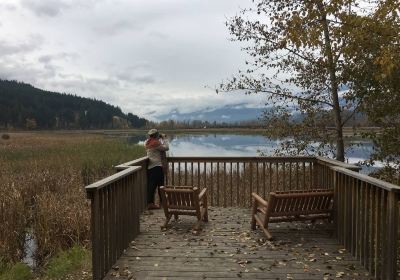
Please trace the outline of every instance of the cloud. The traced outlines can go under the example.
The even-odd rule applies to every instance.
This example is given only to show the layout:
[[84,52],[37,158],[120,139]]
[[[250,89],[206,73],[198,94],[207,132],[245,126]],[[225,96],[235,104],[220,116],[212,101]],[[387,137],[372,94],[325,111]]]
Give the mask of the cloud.
[[39,81],[53,79],[56,74],[56,67],[52,66],[40,68],[35,64],[27,62],[23,62],[19,61],[17,62],[11,61],[7,61],[4,59],[0,61],[0,78],[5,79],[22,81],[36,85]]
[[150,31],[148,34],[148,35],[150,38],[154,38],[160,40],[165,40],[169,38],[170,36],[164,33],[156,31]]
[[0,3],[0,10],[2,10],[15,11],[17,8],[14,4],[6,3]]
[[70,6],[66,1],[62,0],[21,0],[21,5],[26,8],[30,10],[38,16],[46,16],[53,17],[57,15],[67,8],[70,8]]
[[79,58],[79,56],[77,53],[73,53],[61,52],[62,53],[53,54],[49,54],[43,55],[38,58],[38,61],[45,64],[48,64],[58,60],[62,60],[63,61],[75,59]]
[[83,0],[85,1],[77,0],[21,0],[21,6],[31,11],[36,15],[40,17],[42,16],[53,17],[57,16],[67,10],[70,10],[78,8],[84,8],[89,9],[98,4],[103,0]]
[[115,78],[122,82],[129,83],[137,86],[140,85],[149,85],[154,84],[158,82],[155,75],[152,72],[151,66],[147,62],[143,61],[144,62],[137,62],[131,66],[123,67],[119,67],[111,66],[110,71]]
[[40,48],[44,41],[42,36],[38,35],[30,35],[27,40],[23,42],[15,42],[5,41],[4,39],[0,39],[0,52],[2,56],[12,55],[16,54],[20,54],[23,53],[23,54],[31,52]]
[[93,31],[94,30],[96,34],[98,34],[106,36],[113,36],[118,34],[124,31],[128,31],[134,28],[135,26],[136,25],[132,22],[127,20],[120,20],[120,21],[108,24],[107,23],[103,23],[97,26],[93,27]]
[[156,80],[154,76],[150,74],[140,73],[136,73],[128,71],[124,71],[126,72],[121,72],[116,74],[115,76],[118,80],[126,82],[128,82],[136,84],[152,84],[156,83]]
[[[224,23],[226,17],[236,13],[239,5],[245,7],[244,3],[252,0],[224,0],[214,1],[194,0],[190,1],[180,0],[150,1],[110,0],[1,0],[0,10],[2,24],[0,38],[0,77],[14,79],[31,83],[35,86],[48,90],[71,93],[86,97],[97,98],[121,107],[125,112],[131,112],[154,119],[163,114],[169,114],[175,107],[179,113],[203,112],[228,105],[239,104],[245,106],[260,106],[262,98],[238,94],[218,95],[211,89],[204,88],[205,85],[213,85],[237,71],[244,59],[239,46],[228,41],[229,33]],[[33,28],[40,36],[35,37],[30,35]]]

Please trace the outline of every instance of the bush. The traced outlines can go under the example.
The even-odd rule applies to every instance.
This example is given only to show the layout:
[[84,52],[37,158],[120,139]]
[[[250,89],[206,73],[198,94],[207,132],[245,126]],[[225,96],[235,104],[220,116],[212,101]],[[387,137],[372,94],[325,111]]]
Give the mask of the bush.
[[45,275],[52,279],[65,279],[67,275],[73,273],[82,268],[90,262],[90,255],[88,251],[83,248],[78,246],[75,246],[70,249],[65,251],[60,252],[57,256],[50,261],[45,271]]
[[8,134],[2,134],[1,138],[4,140],[9,140],[10,139],[10,135]]
[[21,263],[17,263],[11,267],[7,269],[2,273],[0,273],[0,280],[29,280],[33,278],[33,275],[31,269],[25,264]]

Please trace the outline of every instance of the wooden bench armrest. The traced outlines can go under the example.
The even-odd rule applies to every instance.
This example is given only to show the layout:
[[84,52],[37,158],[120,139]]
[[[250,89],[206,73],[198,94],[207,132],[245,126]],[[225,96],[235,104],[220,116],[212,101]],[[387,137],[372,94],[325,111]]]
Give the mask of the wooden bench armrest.
[[202,200],[203,196],[206,194],[207,188],[205,188],[200,192],[199,196],[199,200]]
[[260,197],[260,196],[253,192],[252,195],[252,196],[255,200],[257,204],[258,203],[265,207],[269,206],[268,205],[267,201]]

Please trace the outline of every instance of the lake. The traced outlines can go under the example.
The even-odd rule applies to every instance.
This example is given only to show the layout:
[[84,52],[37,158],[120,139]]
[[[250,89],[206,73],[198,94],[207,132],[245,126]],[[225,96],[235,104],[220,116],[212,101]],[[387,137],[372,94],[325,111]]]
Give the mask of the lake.
[[[172,156],[258,156],[262,152],[264,155],[273,156],[273,150],[279,145],[280,140],[271,140],[261,135],[222,134],[215,133],[193,134],[178,134],[169,136],[170,142],[170,148],[169,155]],[[346,146],[351,148],[346,149],[346,160],[350,163],[356,163],[368,159],[373,150],[373,142],[355,138],[346,141]],[[129,135],[124,136],[130,143],[139,144],[143,144],[146,139],[146,135]],[[369,173],[372,168],[363,167],[363,172]]]

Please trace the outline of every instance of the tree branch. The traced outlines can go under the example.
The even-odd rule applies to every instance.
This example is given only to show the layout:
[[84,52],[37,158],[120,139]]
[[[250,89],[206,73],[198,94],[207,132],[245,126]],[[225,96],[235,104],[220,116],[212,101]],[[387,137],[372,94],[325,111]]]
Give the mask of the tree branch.
[[[329,102],[321,100],[317,100],[317,99],[301,97],[283,93],[279,93],[271,91],[265,90],[260,90],[259,92],[269,93],[275,95],[287,98],[292,99],[309,102],[316,103],[324,104],[329,106],[332,107],[334,105]],[[254,88],[253,90],[255,90]]]
[[326,101],[303,97],[295,96],[288,94],[283,93],[279,93],[275,91],[263,89],[259,89],[248,87],[250,88],[240,88],[229,90],[219,90],[222,92],[227,92],[237,90],[247,90],[257,92],[268,93],[272,95],[276,95],[282,97],[296,100],[308,102],[324,104],[329,106],[331,107],[335,106],[331,103]]
[[[313,60],[312,60],[289,48],[285,46],[280,47],[280,48],[285,50],[306,61],[313,64],[317,62]],[[275,45],[276,43],[276,42],[270,39],[268,39],[267,33],[264,31],[262,31],[260,30],[261,37],[259,37],[257,33],[253,32],[253,36],[259,40],[263,40],[267,42],[271,43]]]
[[358,108],[359,107],[355,108],[351,114],[343,121],[342,120],[341,127],[343,127],[347,122],[348,121],[358,112]]

